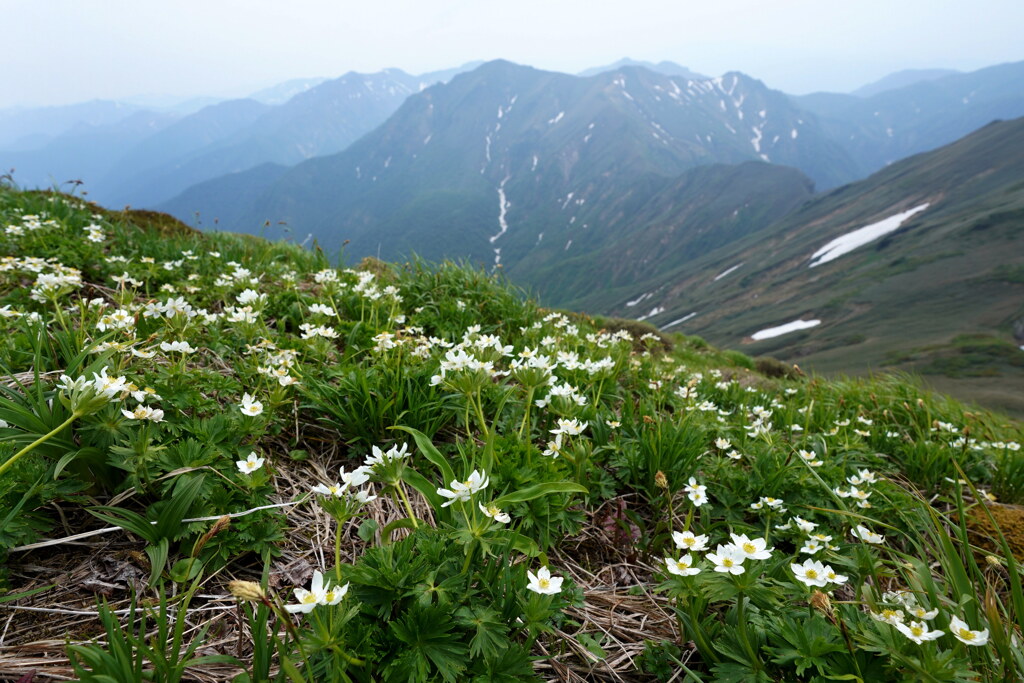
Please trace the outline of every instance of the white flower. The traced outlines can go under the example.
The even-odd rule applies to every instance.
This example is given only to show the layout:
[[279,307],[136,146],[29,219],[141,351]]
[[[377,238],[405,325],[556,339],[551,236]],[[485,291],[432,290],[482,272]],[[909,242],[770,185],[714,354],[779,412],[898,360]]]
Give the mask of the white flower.
[[705,485],[699,485],[694,477],[690,477],[688,481],[688,485],[684,487],[684,490],[687,494],[688,499],[693,503],[696,508],[708,502]]
[[194,353],[197,349],[191,346],[188,341],[174,341],[172,342],[161,342],[159,346],[162,351],[169,352]]
[[749,539],[746,535],[730,534],[733,545],[740,554],[746,559],[755,559],[760,560],[771,558],[771,551],[775,548],[766,548],[767,541],[762,538]]
[[468,501],[473,494],[487,487],[489,483],[489,478],[484,474],[474,470],[470,475],[467,480],[461,482],[456,480],[450,483],[451,489],[438,488],[436,493],[450,500],[442,504],[442,507],[446,507],[457,501]]
[[320,570],[315,570],[312,579],[310,589],[295,588],[294,593],[298,604],[285,605],[285,609],[290,613],[308,613],[319,605],[337,605],[347,593],[349,585],[331,587],[324,585],[324,578]]
[[979,631],[970,630],[967,624],[956,616],[952,616],[950,620],[950,632],[955,638],[968,645],[981,646],[987,643],[989,631],[986,629]]
[[904,619],[904,614],[902,610],[895,610],[890,608],[886,608],[879,612],[869,612],[870,616],[877,621],[894,625],[903,623]]
[[248,393],[244,393],[240,407],[243,414],[250,416],[259,416],[263,411],[263,404]]
[[664,560],[666,564],[666,570],[671,574],[682,576],[691,576],[699,573],[701,569],[693,567],[693,559],[691,554],[687,554],[678,560],[665,556]]
[[340,483],[330,484],[332,485],[318,484],[311,489],[311,492],[327,496],[340,497],[345,493],[348,486]]
[[848,576],[837,574],[835,571],[830,565],[824,565],[826,576],[829,582],[839,585],[845,584],[848,580]]
[[793,519],[799,529],[805,533],[811,533],[818,525],[818,524],[802,518],[798,516],[794,516]]
[[92,383],[96,394],[110,400],[116,400],[114,397],[126,390],[126,378],[122,376],[115,378],[109,377],[107,374],[108,367],[103,367],[99,374],[94,373],[94,379]]
[[552,577],[549,570],[546,566],[540,568],[535,575],[528,570],[527,573],[529,581],[527,587],[527,589],[540,594],[554,595],[560,592],[563,580],[563,577]]
[[910,613],[916,618],[920,620],[930,620],[934,618],[938,615],[939,611],[937,608],[930,610],[926,610],[923,606],[916,605],[909,608]]
[[407,443],[403,443],[400,447],[396,444],[387,451],[382,451],[378,446],[372,446],[371,454],[365,457],[364,462],[364,467],[372,468],[380,465],[384,465],[393,460],[398,460],[408,458],[409,456]]
[[746,556],[735,547],[731,545],[719,545],[716,550],[716,553],[708,553],[706,557],[715,565],[714,569],[716,572],[729,573],[735,575],[743,574],[745,570],[742,564]]
[[695,535],[689,530],[684,532],[672,532],[673,541],[680,550],[694,551],[702,551],[707,549],[708,535]]
[[884,541],[884,536],[871,531],[862,525],[858,525],[854,530],[851,530],[851,535],[868,543],[875,544],[882,544]]
[[241,473],[246,474],[251,474],[260,468],[264,463],[264,458],[259,458],[255,452],[250,452],[250,453],[245,460],[240,460],[235,463]]
[[715,441],[715,445],[717,449],[724,450],[728,450],[732,448],[732,444],[729,440],[722,438],[717,438]]
[[486,506],[482,503],[478,503],[478,507],[485,516],[503,524],[509,523],[511,519],[509,514],[501,510],[496,506],[492,504]]
[[132,411],[122,409],[122,413],[126,418],[134,420],[148,420],[154,422],[163,422],[164,411],[160,409],[154,409],[143,405],[139,405]]
[[290,604],[285,606],[286,611],[290,613],[310,613],[317,605],[325,603],[326,597],[326,592],[323,585],[323,575],[318,569],[313,573],[310,589],[297,588],[293,590],[298,604]]
[[814,555],[823,549],[823,547],[819,541],[815,539],[807,539],[802,547],[800,548],[799,552]]
[[340,476],[345,488],[356,488],[369,481],[370,475],[370,468],[364,465],[347,472],[344,467],[340,467]]
[[900,623],[895,624],[896,628],[907,637],[914,642],[920,644],[926,641],[934,640],[942,636],[943,632],[940,630],[929,631],[926,623],[922,621],[917,622],[911,622],[910,624]]
[[347,583],[342,586],[334,586],[324,589],[323,594],[323,602],[320,604],[329,605],[337,605],[344,597],[347,593],[350,585]]
[[791,564],[790,567],[796,578],[809,587],[822,587],[826,586],[828,582],[825,567],[820,561],[809,559],[802,564]]
[[561,454],[562,444],[562,434],[558,433],[554,441],[548,441],[546,449],[542,453],[542,455],[557,458]]
[[575,419],[558,419],[557,423],[558,427],[550,432],[554,434],[565,434],[571,436],[580,435],[589,423],[585,422],[580,423]]

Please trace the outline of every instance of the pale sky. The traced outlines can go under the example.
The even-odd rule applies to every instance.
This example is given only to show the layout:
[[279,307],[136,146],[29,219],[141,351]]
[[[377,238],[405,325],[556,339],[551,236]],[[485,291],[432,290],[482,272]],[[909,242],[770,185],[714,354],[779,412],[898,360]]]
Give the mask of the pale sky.
[[189,96],[238,96],[294,77],[336,77],[350,70],[370,72],[393,66],[415,73],[453,67],[469,61],[502,58],[543,69],[573,73],[627,56],[639,60],[670,60],[711,76],[737,69],[762,80],[770,87],[797,94],[819,90],[848,91],[905,68],[951,68],[968,71],[999,63],[1024,60],[1024,2],[1005,0],[693,0],[331,0],[0,0],[0,42],[6,55],[0,75],[0,106],[55,104],[153,94]]

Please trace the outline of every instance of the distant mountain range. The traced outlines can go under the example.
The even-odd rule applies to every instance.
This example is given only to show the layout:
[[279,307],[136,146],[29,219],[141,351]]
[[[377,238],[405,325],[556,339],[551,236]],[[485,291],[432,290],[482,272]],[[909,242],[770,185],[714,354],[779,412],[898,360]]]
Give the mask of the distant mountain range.
[[[0,139],[18,140],[5,151],[0,151],[0,168],[16,168],[15,179],[20,185],[46,187],[81,178],[92,200],[111,206],[151,207],[204,180],[268,163],[294,164],[310,157],[338,152],[386,120],[409,95],[452,76],[461,68],[415,76],[393,68],[375,74],[349,73],[336,79],[291,81],[254,94],[254,98],[217,102],[185,117],[108,103],[52,108],[53,125],[31,124],[32,111],[6,113],[11,125],[0,116]],[[49,137],[40,130],[61,130],[59,123],[77,118],[84,122]],[[101,138],[107,148],[105,153],[93,143]]]
[[[631,227],[633,214],[662,190],[670,192],[679,173],[704,165],[766,159],[806,169],[830,186],[853,171],[847,157],[785,96],[740,73],[696,82],[629,67],[585,79],[497,61],[412,97],[383,125],[340,154],[312,159],[282,172],[246,210],[229,217],[202,210],[204,197],[216,203],[244,178],[235,176],[206,184],[202,190],[160,206],[181,216],[198,207],[207,220],[218,215],[222,226],[242,231],[283,220],[296,238],[312,233],[325,248],[335,250],[348,239],[347,254],[395,258],[414,250],[427,257],[462,256],[501,263],[510,274],[602,248],[607,238]],[[807,196],[811,183],[800,176],[798,193]]]

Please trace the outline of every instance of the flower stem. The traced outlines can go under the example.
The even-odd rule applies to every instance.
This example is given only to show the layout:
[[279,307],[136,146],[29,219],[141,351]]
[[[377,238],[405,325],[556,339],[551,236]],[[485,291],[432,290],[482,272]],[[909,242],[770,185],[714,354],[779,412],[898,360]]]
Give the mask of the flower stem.
[[737,620],[740,637],[750,658],[752,667],[756,670],[761,670],[761,663],[750,641],[746,626],[745,613],[745,595],[741,590],[738,595],[737,614]]
[[525,429],[529,421],[532,402],[535,388],[532,384],[529,388],[526,401],[523,420],[520,427],[518,436],[522,438]]
[[336,520],[336,529],[334,549],[335,569],[335,574],[338,582],[341,583],[341,556],[340,552],[341,544],[341,539],[343,524],[342,520]]
[[413,528],[414,529],[418,529],[418,524],[403,486],[401,482],[396,482],[395,487],[403,503]]
[[70,417],[58,426],[48,433],[40,437],[30,444],[19,451],[9,459],[0,465],[0,477],[23,456],[35,448],[60,432],[68,426],[75,420],[85,414],[79,411],[74,411]]

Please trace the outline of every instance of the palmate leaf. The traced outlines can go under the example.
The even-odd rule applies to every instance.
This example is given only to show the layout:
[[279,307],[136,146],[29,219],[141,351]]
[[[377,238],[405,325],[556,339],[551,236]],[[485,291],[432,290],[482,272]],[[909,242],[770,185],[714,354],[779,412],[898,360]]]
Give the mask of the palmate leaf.
[[500,615],[494,610],[486,606],[464,606],[456,611],[456,617],[460,625],[474,632],[470,644],[470,656],[492,658],[503,650],[509,643],[507,636],[508,628],[501,620]]
[[386,671],[386,680],[407,682],[432,680],[434,672],[445,681],[457,681],[465,668],[469,649],[462,640],[458,632],[452,632],[455,626],[448,611],[437,607],[425,607],[414,604],[405,616],[389,625],[393,635],[405,646]]

